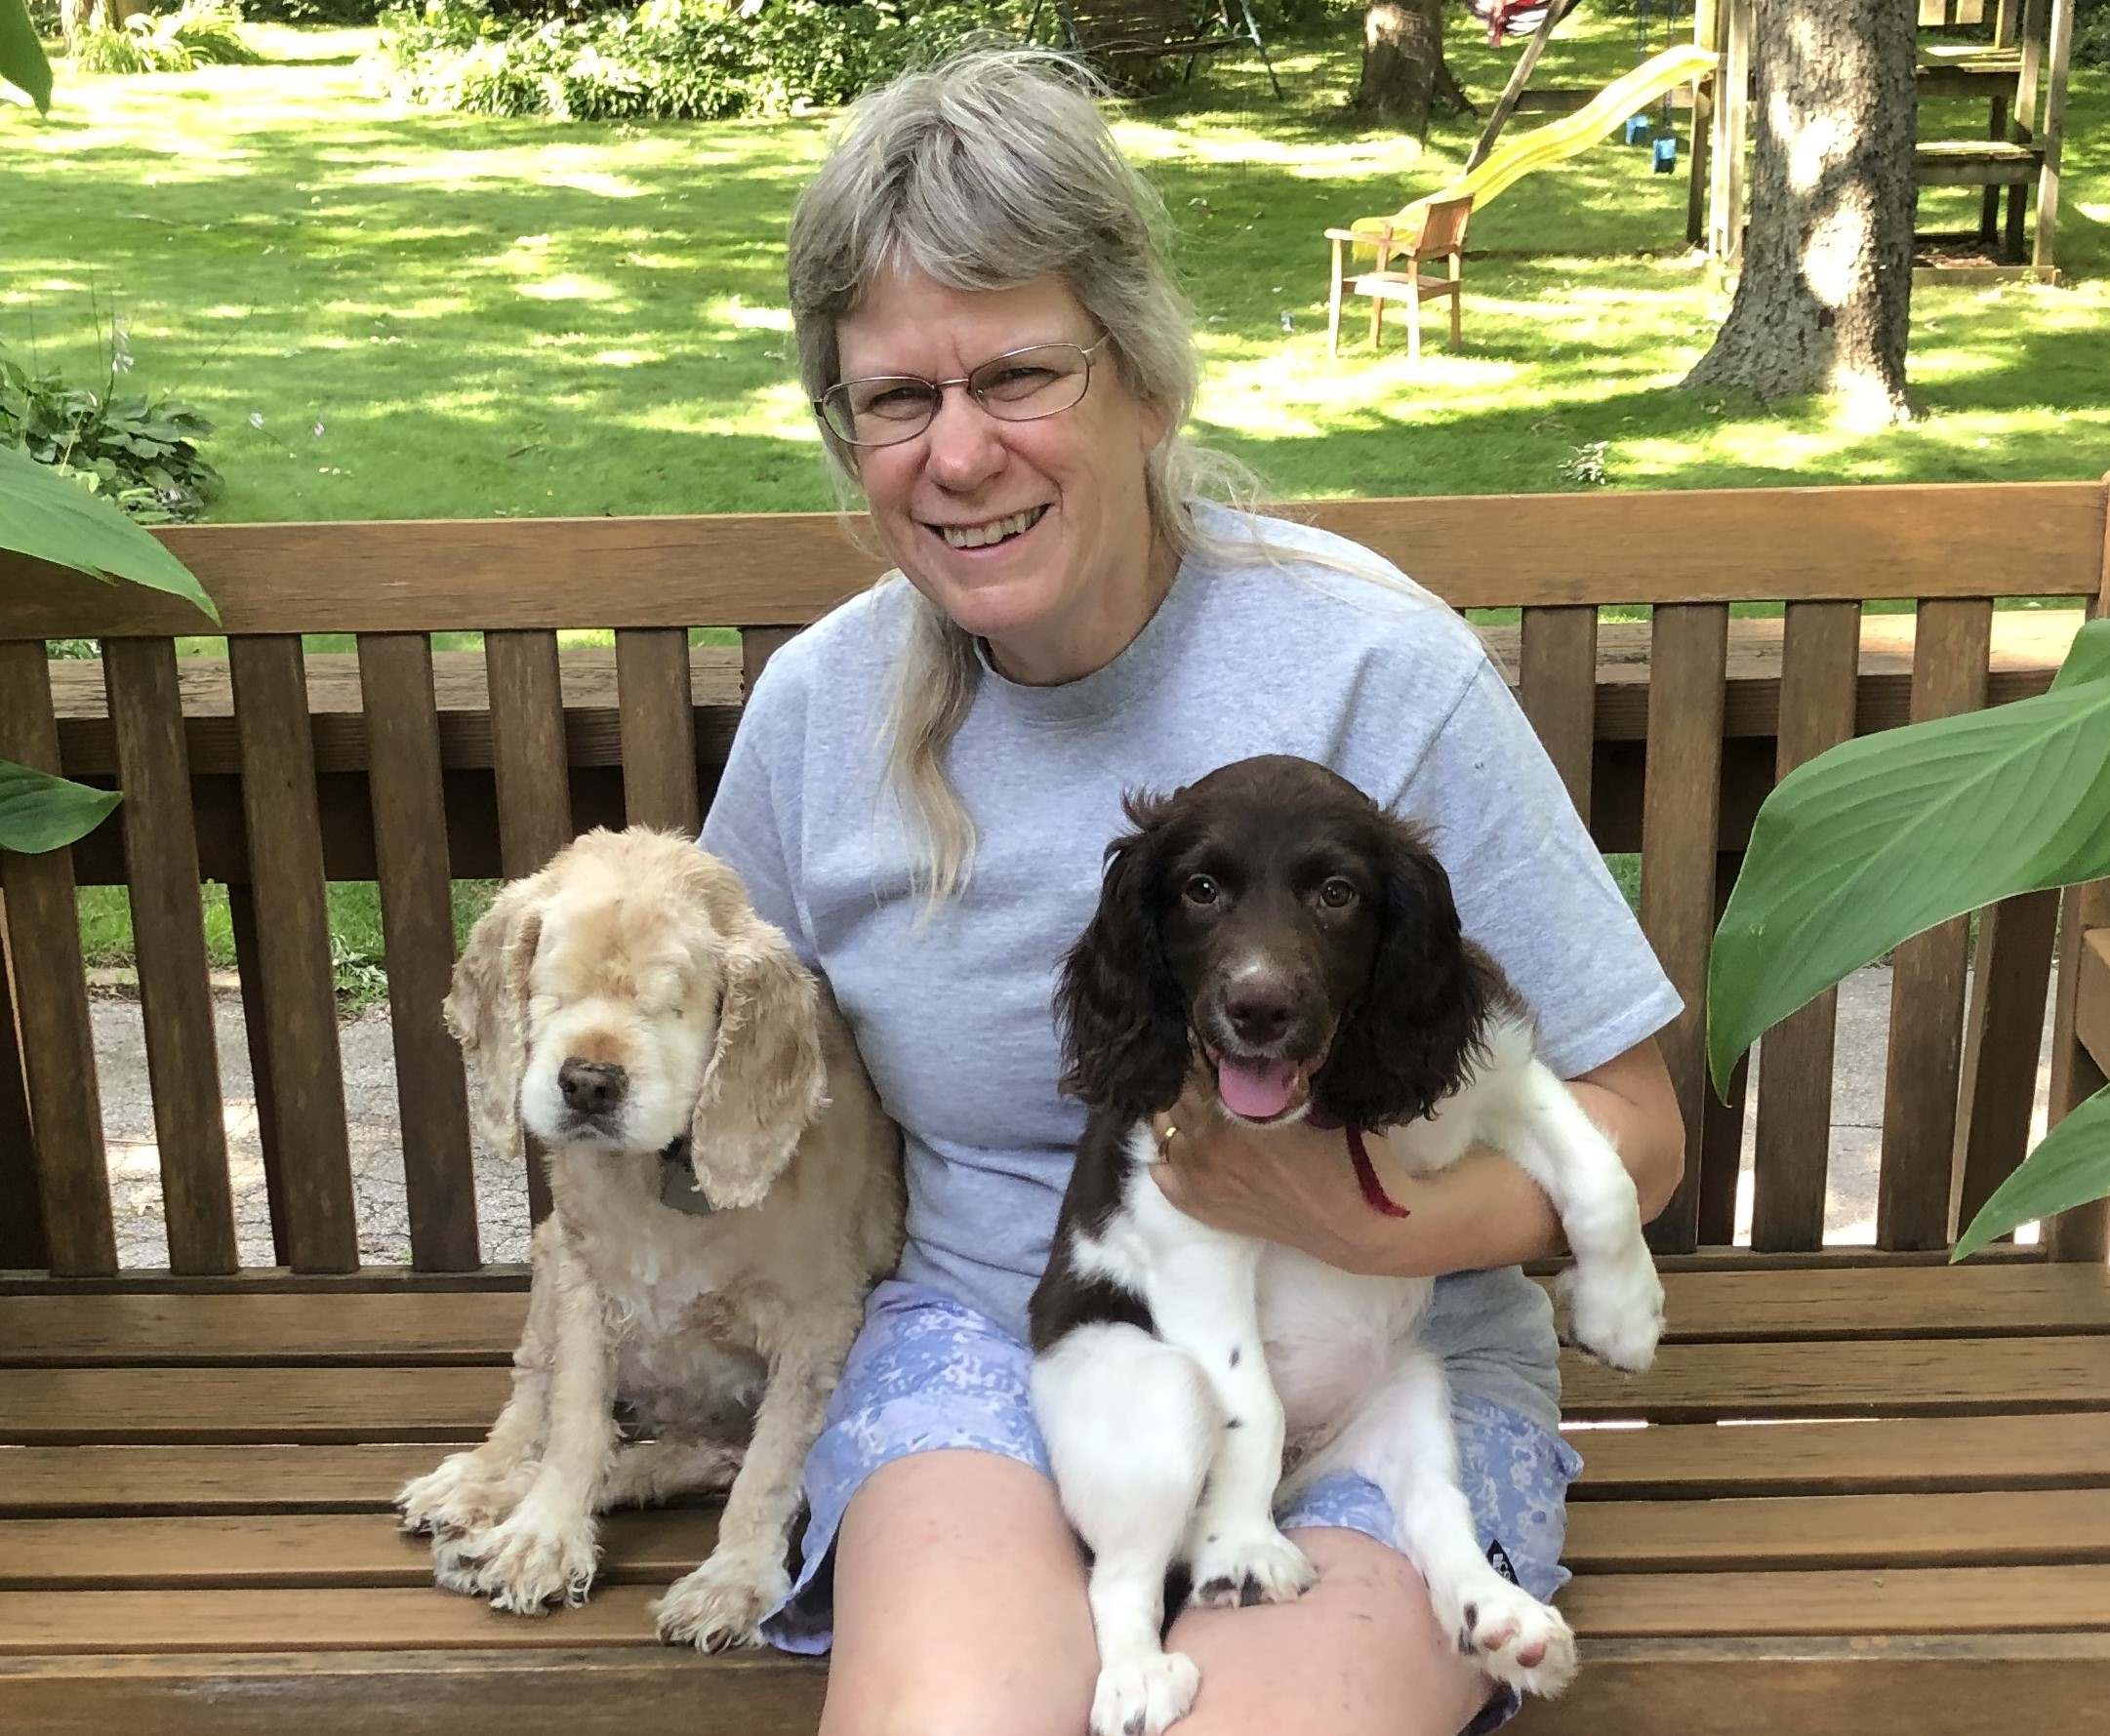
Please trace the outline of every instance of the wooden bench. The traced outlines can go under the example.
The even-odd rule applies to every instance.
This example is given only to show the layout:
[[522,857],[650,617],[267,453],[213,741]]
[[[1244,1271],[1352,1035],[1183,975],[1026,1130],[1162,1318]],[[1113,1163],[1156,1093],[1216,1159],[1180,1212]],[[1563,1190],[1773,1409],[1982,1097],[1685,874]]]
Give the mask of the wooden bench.
[[[815,1664],[772,1655],[707,1660],[651,1644],[645,1602],[710,1546],[707,1504],[611,1523],[603,1582],[586,1607],[528,1623],[430,1589],[424,1549],[395,1535],[385,1508],[400,1479],[483,1429],[502,1390],[525,1278],[480,1257],[460,1062],[435,1014],[450,961],[448,878],[529,870],[591,817],[693,825],[723,760],[741,675],[873,570],[825,517],[197,528],[166,535],[219,597],[231,639],[228,687],[172,653],[196,623],[169,601],[0,556],[0,757],[122,778],[128,800],[105,828],[68,852],[0,859],[9,971],[0,980],[0,1727],[179,1732],[596,1729],[745,1733],[811,1729],[824,1678]],[[1757,1085],[1717,1106],[1702,1090],[1699,1013],[1706,943],[1758,802],[1776,771],[1857,730],[2041,691],[2064,626],[1991,607],[1998,596],[2102,597],[2106,489],[2093,483],[1330,503],[1313,515],[1388,553],[1459,607],[1522,607],[1512,643],[1520,696],[1604,848],[1643,851],[1642,918],[1692,1009],[1665,1037],[1692,1131],[1687,1185],[1651,1231],[1667,1267],[1673,1332],[1656,1370],[1635,1382],[1570,1362],[1564,1411],[1588,1466],[1571,1510],[1569,1609],[1589,1661],[1565,1701],[1528,1709],[1520,1732],[1982,1731],[2023,1716],[2045,1730],[2088,1729],[2110,1694],[2110,1291],[2099,1208],[1951,1270],[1954,1227],[2022,1154],[2057,917],[2053,1113],[2099,1087],[2110,1056],[2110,889],[2014,901],[1986,914],[1968,986],[1961,924],[1897,952],[1876,1246],[1822,1247],[1832,1024],[1827,1000],[1769,1032]],[[386,921],[413,1265],[361,1264],[351,1204],[323,889],[337,878],[379,879]],[[116,1272],[73,888],[98,878],[129,886],[156,1098],[171,1270]],[[201,876],[230,881],[280,1264],[236,1272],[198,903]],[[80,671],[47,664],[42,638],[101,638],[107,706],[85,701]],[[1755,1248],[1731,1248],[1743,1126],[1756,1118]],[[482,682],[429,650],[432,630],[483,630]],[[356,632],[359,681],[324,659],[303,661],[299,633]],[[558,656],[557,628],[614,627],[612,654]],[[1914,618],[1861,613],[1867,595],[1919,598]],[[1786,602],[1784,622],[1731,621],[1733,603]],[[1642,626],[1599,622],[1607,603],[1654,605]],[[738,629],[736,652],[688,642],[702,626]]]
[[[1260,54],[1278,101],[1283,97],[1279,82],[1247,0],[1052,0],[1060,44],[1082,58],[1117,70],[1126,62],[1185,58],[1184,81],[1191,81],[1195,63],[1201,54],[1251,47]],[[1037,4],[1028,34],[1037,35],[1043,7]]]

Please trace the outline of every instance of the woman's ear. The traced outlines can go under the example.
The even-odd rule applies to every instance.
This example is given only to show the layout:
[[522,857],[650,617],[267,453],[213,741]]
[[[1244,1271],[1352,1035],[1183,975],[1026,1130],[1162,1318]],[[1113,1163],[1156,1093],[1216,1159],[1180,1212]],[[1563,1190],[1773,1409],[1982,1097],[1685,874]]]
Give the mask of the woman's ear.
[[518,1099],[528,1049],[527,1011],[529,978],[544,925],[544,909],[554,883],[548,869],[506,886],[472,929],[456,967],[442,1011],[444,1022],[473,1065],[472,1117],[479,1142],[497,1152],[516,1154],[520,1151]]
[[816,984],[778,929],[751,916],[744,934],[724,946],[719,954],[725,977],[714,1047],[692,1117],[691,1156],[697,1182],[714,1209],[734,1209],[757,1204],[791,1160],[801,1136],[825,1106],[825,1068],[819,1040]]
[[1332,1116],[1373,1129],[1424,1117],[1460,1087],[1482,1052],[1485,1025],[1502,988],[1493,960],[1465,938],[1447,874],[1415,827],[1387,818],[1380,868],[1383,901],[1380,939],[1368,988],[1337,1036],[1329,1060],[1315,1082],[1315,1092]]
[[1123,803],[1135,829],[1109,844],[1098,906],[1088,925],[1064,959],[1056,996],[1056,1012],[1067,1066],[1062,1085],[1093,1108],[1109,1108],[1140,1118],[1176,1101],[1189,1062],[1188,1022],[1179,987],[1166,956],[1158,927],[1158,828],[1167,804],[1133,796]]

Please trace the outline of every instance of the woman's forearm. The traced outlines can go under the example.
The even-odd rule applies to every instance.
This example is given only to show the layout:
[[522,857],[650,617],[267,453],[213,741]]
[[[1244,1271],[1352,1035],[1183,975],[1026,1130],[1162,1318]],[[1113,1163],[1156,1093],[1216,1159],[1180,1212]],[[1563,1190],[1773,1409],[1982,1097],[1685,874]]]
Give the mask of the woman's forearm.
[[[1371,1213],[1359,1230],[1358,1271],[1384,1275],[1432,1275],[1508,1266],[1559,1255],[1566,1250],[1560,1220],[1549,1197],[1513,1159],[1491,1147],[1477,1147],[1439,1174],[1414,1179],[1393,1161],[1380,1139],[1368,1142],[1380,1181],[1410,1215],[1402,1219]],[[1651,1039],[1567,1084],[1580,1106],[1609,1137],[1634,1182],[1643,1224],[1658,1216],[1677,1189],[1684,1166],[1684,1126],[1666,1070]]]

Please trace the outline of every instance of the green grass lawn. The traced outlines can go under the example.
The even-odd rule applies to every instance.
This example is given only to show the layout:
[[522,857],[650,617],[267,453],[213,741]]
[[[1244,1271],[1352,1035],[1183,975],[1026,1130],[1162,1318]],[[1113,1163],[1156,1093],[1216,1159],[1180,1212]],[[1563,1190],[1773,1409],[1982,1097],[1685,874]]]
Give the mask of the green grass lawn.
[[[186,395],[221,425],[207,452],[228,478],[222,521],[784,510],[833,505],[790,362],[781,238],[795,190],[825,149],[829,117],[751,124],[577,125],[394,111],[366,94],[354,65],[372,32],[252,27],[273,63],[174,76],[76,79],[61,61],[53,116],[0,107],[8,199],[0,205],[0,344],[100,382],[97,311],[126,324],[138,367],[126,386]],[[1409,375],[1399,347],[1371,356],[1352,311],[1342,358],[1324,353],[1325,226],[1395,208],[1461,168],[1477,123],[1440,123],[1427,147],[1343,117],[1359,34],[1348,18],[1320,38],[1277,51],[1288,101],[1275,102],[1256,61],[1219,61],[1186,91],[1122,106],[1117,134],[1164,191],[1208,369],[1199,431],[1253,464],[1282,496],[1544,491],[1586,486],[1583,454],[1598,446],[1605,485],[1669,488],[1829,481],[2090,477],[2110,464],[2110,77],[2074,75],[2059,253],[2068,285],[1922,291],[1916,296],[1911,375],[1927,415],[1907,430],[1857,435],[1813,405],[1777,412],[1676,389],[1726,306],[1684,240],[1685,177],[1651,175],[1647,152],[1609,142],[1521,182],[1473,219],[1464,348]],[[1636,60],[1632,21],[1581,16],[1548,51],[1537,85],[1601,85]],[[332,888],[342,985],[352,1000],[372,998],[383,943],[372,887]],[[1454,66],[1484,108],[1511,65],[1458,11],[1449,43]],[[84,938],[93,960],[118,964],[130,953],[123,892],[83,894]],[[1929,194],[1928,218],[1963,227],[1975,193]],[[1923,130],[1971,134],[1983,119],[1949,103]],[[215,961],[232,961],[223,908],[207,914]],[[472,920],[487,889],[463,887],[459,922]]]
[[[222,425],[209,451],[230,482],[215,515],[227,520],[794,509],[831,505],[813,427],[792,382],[781,287],[783,230],[794,191],[824,150],[828,118],[720,125],[583,125],[393,111],[364,93],[352,62],[367,32],[254,30],[277,63],[156,78],[72,78],[61,62],[54,116],[0,112],[10,194],[0,210],[0,342],[97,377],[93,305],[116,310],[130,330],[139,385],[186,393]],[[1684,241],[1684,176],[1651,176],[1646,152],[1609,142],[1522,182],[1474,219],[1463,354],[1437,353],[1417,379],[1396,347],[1373,359],[1358,335],[1335,363],[1324,352],[1325,227],[1429,190],[1461,165],[1474,124],[1440,124],[1427,147],[1342,118],[1358,35],[1349,21],[1278,57],[1288,101],[1275,103],[1256,63],[1220,59],[1188,92],[1125,106],[1118,134],[1164,190],[1209,369],[1200,430],[1253,464],[1285,496],[1575,488],[1577,451],[1601,442],[1611,486],[1688,487],[1824,480],[2089,476],[2104,468],[2110,426],[2110,78],[2075,74],[2060,245],[2071,287],[1945,288],[1917,296],[1912,369],[1927,417],[1898,433],[1852,434],[1815,407],[1777,415],[1675,389],[1725,307]],[[1547,55],[1539,84],[1601,84],[1636,59],[1632,21],[1583,17]],[[1508,70],[1460,11],[1450,43],[1462,77],[1484,104]],[[1943,193],[1944,209],[1962,215],[1975,194]],[[1928,128],[1975,130],[1955,112]]]

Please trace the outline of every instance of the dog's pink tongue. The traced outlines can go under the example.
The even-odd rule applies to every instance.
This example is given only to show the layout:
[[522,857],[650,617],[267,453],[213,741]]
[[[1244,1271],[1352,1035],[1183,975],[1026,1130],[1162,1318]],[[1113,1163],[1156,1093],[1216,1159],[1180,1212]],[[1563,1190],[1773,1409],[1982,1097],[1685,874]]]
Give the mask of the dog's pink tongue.
[[1286,1063],[1238,1063],[1226,1061],[1219,1064],[1218,1083],[1221,1100],[1235,1113],[1252,1120],[1270,1120],[1287,1110],[1297,1082],[1297,1069]]

